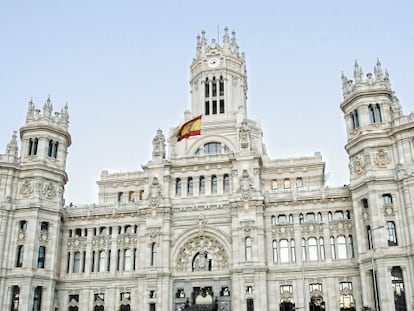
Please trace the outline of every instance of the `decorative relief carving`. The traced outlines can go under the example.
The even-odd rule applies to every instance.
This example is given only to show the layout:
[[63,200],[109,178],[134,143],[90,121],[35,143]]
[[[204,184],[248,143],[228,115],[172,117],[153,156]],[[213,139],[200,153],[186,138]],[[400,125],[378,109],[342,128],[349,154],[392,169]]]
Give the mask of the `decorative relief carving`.
[[20,193],[22,194],[22,195],[27,197],[30,196],[33,191],[33,185],[31,181],[27,179],[26,178],[21,187]]
[[352,161],[353,169],[355,174],[356,173],[357,175],[361,175],[363,174],[365,169],[365,165],[363,157],[361,155],[356,155]]
[[385,217],[386,216],[395,216],[395,213],[394,206],[390,204],[386,205],[384,205],[383,209]]
[[239,133],[240,145],[241,149],[249,149],[251,141],[251,136],[250,129],[246,120],[245,120],[241,122],[241,125],[239,129]]
[[117,241],[118,246],[120,246],[124,248],[131,248],[137,245],[137,238],[135,234],[123,234],[118,236]]
[[161,186],[159,182],[157,177],[154,177],[152,182],[150,185],[149,202],[151,207],[157,207],[160,205],[161,195]]
[[241,222],[242,232],[242,238],[245,239],[247,237],[253,237],[253,228],[254,222],[252,221],[243,221]]
[[386,168],[391,161],[389,156],[387,152],[383,149],[379,149],[377,153],[375,153],[374,158],[374,163],[380,168]]
[[247,171],[248,170],[243,170],[242,176],[240,179],[240,185],[239,192],[241,195],[242,199],[247,200],[251,199],[253,191],[254,191],[254,187],[253,187],[251,179]]
[[109,247],[110,247],[111,243],[112,242],[110,237],[108,236],[96,236],[98,237],[93,237],[92,242],[92,246],[95,248],[101,249],[105,249]]
[[46,199],[53,199],[56,195],[56,187],[51,183],[46,183],[48,184],[44,184],[43,189],[43,195],[44,195]]
[[278,239],[285,238],[289,238],[294,236],[294,229],[293,225],[286,224],[288,225],[274,225],[272,228],[272,234],[273,238],[280,238]]
[[154,228],[148,228],[147,231],[146,236],[147,234],[148,245],[150,246],[154,243],[156,243],[157,246],[159,243],[159,238],[160,228],[158,227]]
[[213,237],[209,236],[198,236],[188,241],[181,247],[177,256],[176,263],[176,269],[179,271],[193,271],[192,263],[193,264],[192,260],[196,254],[203,254],[207,253],[211,258],[213,263],[212,270],[219,270],[228,268],[229,264],[229,258],[227,254],[223,245]]
[[330,225],[330,229],[331,233],[340,234],[344,234],[349,235],[347,234],[352,234],[352,222],[349,220],[339,220],[341,221],[331,222]]
[[86,247],[86,238],[84,237],[76,237],[72,238],[69,238],[67,242],[67,246],[68,250],[76,250],[85,249]]

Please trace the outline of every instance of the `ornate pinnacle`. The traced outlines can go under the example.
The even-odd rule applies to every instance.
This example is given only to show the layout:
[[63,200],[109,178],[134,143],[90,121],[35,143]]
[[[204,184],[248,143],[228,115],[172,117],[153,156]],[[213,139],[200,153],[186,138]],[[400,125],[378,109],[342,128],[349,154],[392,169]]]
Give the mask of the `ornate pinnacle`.
[[383,80],[383,75],[382,71],[381,64],[378,58],[377,57],[377,62],[375,67],[374,68],[374,73],[377,81],[382,80]]
[[230,43],[230,39],[228,33],[228,29],[226,26],[224,29],[225,33],[223,37],[223,48],[225,52],[226,50],[226,53],[229,49]]

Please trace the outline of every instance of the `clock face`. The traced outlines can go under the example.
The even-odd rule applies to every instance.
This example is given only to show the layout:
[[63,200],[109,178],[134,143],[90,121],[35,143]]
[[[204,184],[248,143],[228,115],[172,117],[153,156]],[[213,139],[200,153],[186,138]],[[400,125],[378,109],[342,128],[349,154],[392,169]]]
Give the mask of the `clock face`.
[[208,66],[212,68],[216,68],[215,67],[219,66],[220,62],[221,61],[217,58],[210,58],[208,61]]

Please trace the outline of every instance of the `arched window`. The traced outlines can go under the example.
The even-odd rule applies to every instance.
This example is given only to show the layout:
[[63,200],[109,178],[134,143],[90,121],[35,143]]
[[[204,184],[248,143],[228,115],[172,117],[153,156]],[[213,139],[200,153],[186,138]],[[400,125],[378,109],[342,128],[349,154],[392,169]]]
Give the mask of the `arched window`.
[[55,142],[53,147],[53,151],[52,156],[55,158],[57,158],[58,153],[58,149],[59,143],[57,142]]
[[289,223],[293,223],[293,215],[291,214],[289,214]]
[[324,243],[324,239],[325,238],[321,237],[319,239],[319,245],[320,253],[319,251],[320,257],[321,260],[325,260],[325,252]]
[[332,259],[336,259],[336,253],[335,244],[335,240],[333,236],[331,236],[330,239],[331,253],[331,257]]
[[200,194],[204,194],[205,192],[205,178],[204,176],[200,176],[199,181],[199,192]]
[[223,191],[224,193],[228,193],[230,190],[230,178],[228,174],[224,174],[223,181]]
[[49,140],[48,151],[48,157],[52,157],[53,149],[53,140]]
[[153,266],[156,264],[156,259],[157,255],[156,244],[154,241],[151,246],[151,258],[150,265]]
[[287,215],[282,214],[278,215],[278,224],[286,224],[287,222],[287,220],[286,216]]
[[282,239],[279,244],[280,246],[280,262],[289,262],[289,249],[288,240],[284,239]]
[[382,122],[382,118],[380,106],[379,104],[375,104],[375,105],[370,104],[368,107],[370,120],[371,123],[378,123]]
[[20,290],[19,286],[18,285],[17,287],[16,285],[12,287],[12,291],[11,306],[11,311],[18,311],[19,309]]
[[276,224],[276,218],[273,214],[271,217],[271,224],[274,225]]
[[387,221],[388,240],[388,245],[391,246],[397,246],[398,244],[396,231],[396,227],[394,222],[392,221]]
[[307,260],[306,251],[306,241],[303,237],[302,240],[302,261],[306,261]]
[[252,259],[252,241],[250,237],[246,237],[245,240],[245,260],[247,261],[251,261]]
[[192,177],[188,177],[187,182],[187,194],[192,195],[193,193],[193,179]]
[[277,247],[277,241],[275,240],[273,240],[272,245],[273,257],[273,261],[275,264],[278,260]]
[[291,261],[294,262],[296,261],[295,247],[295,243],[294,239],[291,239]]
[[318,259],[318,254],[317,243],[316,238],[312,238],[314,237],[308,239],[308,244],[309,260],[312,261],[317,261]]
[[338,236],[337,239],[337,258],[340,259],[346,259],[347,257],[347,252],[346,241],[345,236]]
[[289,178],[285,178],[284,181],[284,188],[285,190],[289,190],[291,189],[291,185],[290,180]]
[[367,239],[367,243],[368,249],[372,249],[373,244],[372,246],[373,241],[372,240],[372,236],[371,227],[369,226],[366,227]]
[[211,193],[217,193],[217,177],[216,175],[212,175],[211,180]]
[[299,216],[299,222],[301,225],[304,221],[304,217],[302,213],[300,213]]
[[303,181],[302,177],[297,177],[296,180],[296,187],[299,188],[303,188]]
[[24,245],[18,245],[17,250],[16,263],[16,267],[22,267],[23,265],[24,249]]
[[277,179],[273,179],[271,182],[271,189],[273,190],[277,190],[278,188],[278,184]]
[[132,250],[130,249],[125,249],[124,252],[124,271],[131,271],[132,269]]
[[342,220],[344,219],[344,215],[343,211],[336,211],[334,215],[334,220]]
[[33,302],[33,311],[40,311],[41,309],[42,292],[42,288],[41,286],[37,286],[34,291]]
[[74,254],[73,269],[73,273],[79,273],[80,271],[80,264],[81,256],[80,252],[75,252]]
[[176,178],[175,187],[175,194],[178,195],[176,196],[181,195],[181,180],[180,178]]
[[46,248],[45,246],[40,246],[38,250],[38,255],[37,268],[45,268],[45,264]]
[[217,96],[217,84],[216,79],[217,78],[213,77],[212,86],[212,96],[215,97]]
[[359,123],[359,119],[358,112],[359,111],[355,110],[351,113],[353,128],[354,129],[358,129],[360,127]]
[[35,155],[37,154],[38,142],[38,138],[33,138],[35,139],[30,138],[29,140],[28,147],[28,155]]
[[205,97],[207,98],[211,95],[209,94],[210,92],[209,81],[208,76],[205,80],[204,86],[205,88],[204,87],[205,93]]
[[105,251],[101,250],[103,251],[99,251],[99,255],[98,268],[98,272],[102,272],[105,271],[106,266],[105,263],[106,260]]
[[219,142],[210,142],[205,144],[196,150],[195,155],[206,154],[217,154],[230,152],[230,150],[226,145],[222,144]]

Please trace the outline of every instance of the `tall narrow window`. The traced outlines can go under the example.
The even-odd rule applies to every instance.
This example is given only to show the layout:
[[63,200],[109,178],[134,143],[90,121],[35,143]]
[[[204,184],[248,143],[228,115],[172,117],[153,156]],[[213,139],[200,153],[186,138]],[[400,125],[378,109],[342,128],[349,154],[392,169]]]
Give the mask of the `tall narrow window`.
[[298,177],[297,179],[296,177],[296,187],[299,188],[303,188],[303,181],[302,177]]
[[302,240],[302,261],[306,261],[307,260],[306,251],[306,241],[303,237]]
[[275,264],[278,260],[277,247],[277,241],[275,240],[273,240],[272,245],[273,257],[273,261]]
[[38,250],[38,257],[37,264],[37,268],[45,268],[45,264],[46,250],[45,246],[40,246]]
[[33,311],[39,311],[41,310],[42,292],[42,288],[41,286],[37,286],[34,291],[33,302]]
[[125,249],[124,252],[124,271],[131,271],[132,269],[132,250],[130,249]]
[[281,240],[280,241],[280,262],[289,262],[289,249],[288,240],[284,239],[283,239]]
[[20,230],[24,232],[26,232],[27,228],[27,221],[25,220],[20,220],[19,225]]
[[105,251],[101,250],[103,251],[99,251],[99,257],[98,268],[98,272],[104,272],[106,267],[106,256]]
[[309,259],[311,261],[316,261],[318,260],[318,256],[317,243],[316,238],[312,238],[314,237],[308,239],[308,243]]
[[209,115],[210,113],[210,105],[209,101],[205,101],[205,115]]
[[79,273],[80,271],[80,262],[81,256],[80,252],[75,252],[74,254],[73,269],[73,273]]
[[351,258],[354,258],[355,257],[354,248],[353,238],[352,235],[349,235],[348,238],[349,249],[351,254]]
[[156,311],[156,304],[154,303],[150,303],[149,306],[149,311]]
[[154,241],[151,246],[151,258],[150,265],[153,266],[155,265],[156,261],[157,250],[156,249],[156,244]]
[[247,311],[254,311],[254,300],[252,298],[248,298],[246,301],[247,309]]
[[399,310],[404,311],[408,310],[406,303],[405,292],[404,284],[403,275],[401,267],[397,266],[393,266],[391,272],[392,287],[394,294],[394,296],[395,310]]
[[224,101],[225,100],[221,99],[219,101],[219,111],[220,113],[224,113],[225,112],[225,108]]
[[188,177],[187,182],[187,193],[188,195],[192,195],[193,193],[193,179],[192,177]]
[[319,239],[319,246],[320,250],[319,255],[320,253],[320,258],[321,260],[325,260],[325,252],[324,243],[324,239],[325,238],[321,237]]
[[24,250],[24,246],[23,245],[19,245],[17,248],[16,265],[16,267],[22,267],[23,265]]
[[230,190],[230,178],[228,174],[225,174],[223,178],[223,191],[224,193],[228,193]]
[[217,78],[213,77],[212,86],[212,96],[215,97],[217,96],[217,84],[216,79]]
[[205,192],[205,178],[204,176],[200,176],[199,181],[199,192],[200,194],[204,194]]
[[387,204],[388,205],[393,203],[392,196],[391,194],[387,193],[382,195],[384,204]]
[[35,155],[37,154],[38,142],[38,138],[33,139],[31,138],[29,139],[28,150],[28,155]]
[[373,245],[372,235],[371,228],[372,227],[368,226],[366,228],[367,237],[367,241],[368,249],[372,249]]
[[217,177],[216,175],[212,175],[211,180],[211,193],[217,193]]
[[33,140],[34,139],[30,138],[28,144],[28,150],[27,154],[29,155],[32,155],[33,144]]
[[246,237],[245,240],[245,260],[247,261],[251,261],[252,259],[252,241],[250,237]]
[[176,178],[175,189],[175,194],[177,195],[181,195],[181,180],[180,178]]
[[219,85],[219,96],[224,96],[224,81],[222,76],[220,76]]
[[18,311],[19,309],[20,290],[19,286],[16,286],[16,285],[12,287],[11,307],[10,311]]
[[352,117],[353,129],[357,129],[361,126],[359,124],[359,120],[358,111],[356,110],[354,110],[351,114]]
[[210,92],[210,87],[209,80],[210,79],[206,78],[204,86],[205,86],[205,98],[207,98],[211,95],[209,94]]
[[367,209],[368,207],[369,209],[368,199],[364,198],[361,200],[362,207]]
[[212,103],[212,114],[217,114],[217,100],[213,100]]
[[285,178],[284,181],[284,189],[286,190],[290,190],[291,186],[290,180],[289,178]]
[[335,244],[335,240],[333,236],[331,236],[330,239],[331,253],[331,257],[332,259],[336,259],[336,253]]
[[394,222],[392,221],[387,221],[388,240],[388,245],[391,246],[397,246],[398,244],[396,231],[396,227]]
[[347,252],[346,241],[345,236],[338,236],[337,239],[337,258],[340,259],[346,259],[347,257]]
[[54,146],[53,141],[54,140],[49,140],[48,151],[48,157],[52,157],[53,149],[53,144]]
[[294,239],[291,239],[291,261],[294,262],[296,261],[295,247],[295,243]]
[[57,142],[55,142],[53,146],[53,148],[52,157],[57,158],[58,153],[58,149],[59,143]]

